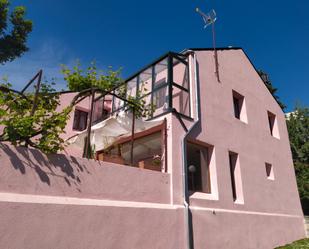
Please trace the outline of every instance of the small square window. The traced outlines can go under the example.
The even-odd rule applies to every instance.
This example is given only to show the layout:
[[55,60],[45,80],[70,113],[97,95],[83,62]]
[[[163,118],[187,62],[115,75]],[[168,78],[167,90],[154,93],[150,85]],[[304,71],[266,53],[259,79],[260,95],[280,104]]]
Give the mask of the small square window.
[[272,164],[268,163],[265,163],[265,166],[267,179],[274,180],[274,174]]
[[269,125],[270,133],[273,137],[275,137],[279,139],[280,138],[279,133],[279,131],[277,121],[276,115],[268,111],[267,113],[268,115],[268,121]]
[[234,114],[235,118],[236,118],[246,123],[247,123],[247,116],[246,112],[245,101],[244,96],[243,96],[235,91],[234,90],[232,91],[233,95],[233,102]]

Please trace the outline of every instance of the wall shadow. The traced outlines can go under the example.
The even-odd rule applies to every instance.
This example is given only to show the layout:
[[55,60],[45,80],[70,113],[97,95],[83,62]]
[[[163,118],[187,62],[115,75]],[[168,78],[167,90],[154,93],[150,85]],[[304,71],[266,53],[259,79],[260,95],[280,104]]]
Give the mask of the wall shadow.
[[77,188],[81,183],[80,174],[82,173],[86,173],[90,174],[84,162],[79,162],[76,158],[67,156],[62,154],[57,154],[45,155],[41,152],[39,150],[26,148],[21,146],[14,146],[4,143],[0,143],[0,152],[2,149],[3,152],[1,156],[5,156],[6,155],[10,162],[10,164],[14,169],[19,171],[23,175],[24,175],[31,170],[36,173],[41,182],[51,186],[52,178],[61,178],[69,187],[76,186],[77,190],[80,192],[80,188]]

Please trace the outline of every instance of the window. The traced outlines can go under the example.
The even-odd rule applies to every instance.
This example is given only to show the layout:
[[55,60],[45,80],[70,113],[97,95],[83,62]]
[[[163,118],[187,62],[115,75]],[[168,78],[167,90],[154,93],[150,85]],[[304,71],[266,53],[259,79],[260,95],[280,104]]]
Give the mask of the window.
[[202,192],[210,194],[216,192],[215,175],[215,168],[213,156],[213,146],[204,146],[189,142],[191,143],[187,143],[187,156],[188,178],[188,185],[189,191],[195,192],[196,191]]
[[231,180],[232,194],[234,202],[239,203],[243,203],[243,194],[240,169],[239,161],[239,157],[237,153],[233,152],[229,152],[229,160],[230,174]]
[[246,112],[245,101],[244,96],[243,96],[235,91],[234,90],[232,91],[233,95],[233,100],[234,114],[235,118],[236,118],[246,123],[247,123],[247,116]]
[[191,109],[190,104],[190,89],[189,84],[190,86],[189,73],[189,63],[187,59],[183,58],[173,58],[173,68],[172,73],[173,77],[172,97],[173,95],[172,104],[173,108],[175,108],[179,113],[189,117],[191,116],[190,109]]
[[105,119],[109,116],[110,111],[109,110],[108,105],[110,101],[103,99],[105,98],[101,98],[94,101],[94,107],[92,120],[92,124],[95,123],[96,123]]
[[73,130],[82,131],[86,129],[87,125],[88,112],[77,109],[76,109],[74,114],[73,129]]
[[[133,158],[133,166],[138,167],[142,169],[147,169],[157,171],[163,171],[165,164],[164,150],[165,150],[163,142],[162,135],[163,135],[161,131],[149,134],[145,131],[140,133],[136,133],[137,138],[134,139]],[[118,141],[119,143],[112,146],[102,151],[98,152],[97,159],[99,160],[116,163],[124,165],[131,165],[131,137],[126,137],[124,142]]]
[[234,112],[235,117],[239,119],[240,119],[240,105],[239,101],[240,102],[238,98],[237,100],[237,98],[233,96]]
[[280,138],[279,133],[277,121],[276,115],[268,111],[267,113],[268,115],[268,121],[269,125],[270,133],[273,137],[275,137],[279,139]]
[[274,174],[272,164],[268,163],[265,163],[265,166],[267,179],[274,180]]

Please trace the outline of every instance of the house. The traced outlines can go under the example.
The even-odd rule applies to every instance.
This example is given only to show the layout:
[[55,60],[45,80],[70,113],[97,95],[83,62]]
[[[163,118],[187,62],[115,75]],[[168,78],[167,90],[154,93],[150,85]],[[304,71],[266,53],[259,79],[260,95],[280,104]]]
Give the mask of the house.
[[[37,230],[45,236],[52,231],[57,248],[196,248],[227,248],[244,249],[253,248],[270,249],[304,237],[305,233],[302,212],[297,187],[284,114],[264,84],[250,60],[241,48],[218,48],[217,52],[218,60],[218,74],[217,76],[213,49],[188,49],[178,53],[169,52],[145,67],[125,81],[126,97],[141,94],[141,100],[153,108],[148,116],[135,120],[132,134],[132,113],[126,112],[126,102],[116,97],[118,89],[114,90],[115,95],[96,96],[91,124],[91,147],[98,162],[75,158],[82,156],[89,123],[90,101],[86,99],[75,107],[68,124],[65,137],[70,143],[65,152],[75,159],[66,158],[70,165],[76,161],[80,164],[87,165],[87,171],[72,167],[70,180],[75,182],[68,187],[54,179],[63,187],[56,194],[43,186],[41,195],[58,196],[56,200],[46,199],[52,218],[46,218],[43,233],[37,225],[22,238],[33,238]],[[62,95],[63,106],[70,102],[73,94]],[[46,212],[33,204],[40,215]],[[74,229],[74,235],[68,233],[66,229]],[[78,191],[72,190],[74,184],[78,187]],[[72,172],[76,173],[81,181],[76,181],[77,177]],[[65,247],[72,242],[74,247]],[[30,160],[37,160],[34,155]],[[61,194],[67,199],[60,199]]]

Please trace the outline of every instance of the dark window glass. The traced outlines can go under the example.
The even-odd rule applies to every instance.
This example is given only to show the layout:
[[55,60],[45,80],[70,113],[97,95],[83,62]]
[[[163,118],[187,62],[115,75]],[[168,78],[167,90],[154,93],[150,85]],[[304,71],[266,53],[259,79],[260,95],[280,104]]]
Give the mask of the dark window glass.
[[266,174],[268,179],[274,180],[274,174],[272,164],[268,163],[265,163]]
[[268,117],[270,132],[273,137],[274,124],[275,122],[275,115],[269,112],[268,113]]
[[237,197],[236,187],[235,178],[235,171],[237,159],[238,155],[235,153],[230,152],[229,155],[229,163],[230,169],[231,183],[233,198],[234,201],[236,201]]
[[88,112],[87,112],[80,110],[76,109],[74,114],[73,129],[79,131],[85,130],[87,126],[87,124]]
[[240,119],[240,100],[234,96],[233,96],[234,112],[235,117],[238,119]]
[[209,170],[209,148],[200,146],[195,144],[187,143],[187,155],[188,177],[188,189],[193,192],[198,191],[207,193],[211,193],[210,171]]
[[92,120],[92,124],[97,123],[104,120],[109,117],[110,111],[108,109],[108,100],[107,102],[104,98],[100,98],[94,102],[94,111]]

